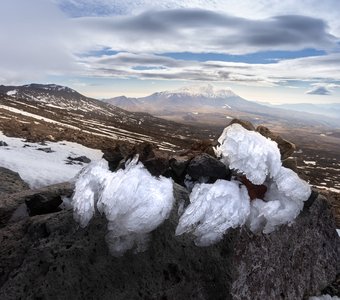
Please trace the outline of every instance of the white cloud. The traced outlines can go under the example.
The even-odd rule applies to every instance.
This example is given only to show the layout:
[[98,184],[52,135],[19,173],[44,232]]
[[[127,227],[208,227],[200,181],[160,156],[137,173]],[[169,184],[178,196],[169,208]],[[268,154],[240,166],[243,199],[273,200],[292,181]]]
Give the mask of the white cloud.
[[336,47],[337,38],[327,32],[327,25],[322,19],[308,17],[300,15],[285,15],[256,20],[237,17],[210,11],[197,9],[177,9],[173,10],[150,11],[134,16],[94,17],[75,18],[73,24],[89,45],[101,45],[114,50],[145,53],[180,52],[193,52],[197,53],[210,52],[232,54],[241,54],[272,50],[298,50],[309,48],[332,50]]
[[68,72],[75,68],[74,58],[71,51],[69,42],[72,40],[71,31],[67,24],[68,21],[58,9],[47,1],[41,0],[22,1],[18,0],[5,0],[1,2],[0,17],[0,80],[5,83],[16,82],[22,80],[33,80],[49,73],[60,73]]
[[[244,53],[271,50],[296,50],[310,47],[332,51],[338,47],[336,38],[330,34],[326,21],[330,20],[337,2],[329,1],[323,7],[314,0],[308,1],[320,8],[317,15],[311,13],[307,2],[275,1],[277,8],[267,8],[261,11],[269,1],[228,1],[228,5],[219,1],[210,1],[196,0],[184,2],[174,1],[161,1],[155,6],[155,1],[144,0],[136,1],[129,0],[125,1],[98,0],[94,1],[62,0],[47,1],[41,0],[22,1],[18,0],[4,0],[1,5],[0,16],[0,81],[5,84],[36,80],[52,74],[91,76],[123,78],[133,77],[143,79],[171,79],[242,82],[247,84],[274,85],[284,80],[306,80],[319,81],[340,80],[339,67],[339,53],[330,54],[325,56],[281,61],[268,64],[252,64],[215,61],[202,62],[181,60],[164,57],[154,54],[164,52],[189,52]],[[65,16],[52,2],[57,3],[66,11],[79,8],[80,15],[88,15],[87,10],[93,9],[95,15],[107,14],[107,17],[83,17],[72,19]],[[99,57],[83,57],[82,53],[106,48],[125,52],[115,55]],[[306,8],[306,14],[314,17],[282,15],[284,13],[291,14],[293,5],[296,9],[295,14],[303,12],[302,8]],[[335,6],[326,14],[325,7],[329,9],[332,2]],[[139,12],[151,8],[159,10]],[[201,9],[187,9],[194,6]],[[215,11],[201,10],[214,8]],[[241,13],[243,17],[234,17]],[[333,25],[330,29],[335,32]]]
[[[284,84],[290,80],[299,80],[317,82],[323,80],[325,85],[330,82],[326,87],[328,90],[337,86],[333,81],[340,80],[340,54],[332,54],[316,57],[300,58],[281,61],[269,64],[255,64],[215,61],[210,61],[204,62],[177,60],[157,55],[143,54],[119,53],[119,54],[97,58],[93,57],[89,58],[83,58],[83,62],[87,67],[87,74],[91,74],[96,76],[125,78],[132,77],[142,79],[175,79],[190,80],[217,81],[245,83],[248,85],[268,85],[270,86]],[[150,68],[140,69],[141,66]]]
[[340,9],[340,4],[338,0],[329,0],[325,1],[311,0],[302,0],[298,1],[294,0],[255,0],[230,0],[226,1],[206,0],[189,0],[185,1],[179,0],[160,0],[156,1],[152,0],[87,0],[86,2],[82,0],[51,0],[58,5],[71,16],[87,16],[110,15],[135,15],[151,9],[197,8],[211,10],[252,19],[257,19],[268,18],[277,15],[282,15],[287,14],[294,15],[298,14],[318,18],[322,17],[329,25],[332,34],[340,36],[340,21],[338,12]]

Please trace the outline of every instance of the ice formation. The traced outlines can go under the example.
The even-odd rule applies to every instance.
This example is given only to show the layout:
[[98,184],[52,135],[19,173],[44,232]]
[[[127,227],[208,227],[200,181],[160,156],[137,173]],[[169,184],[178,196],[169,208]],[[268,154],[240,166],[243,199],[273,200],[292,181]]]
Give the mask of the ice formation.
[[303,208],[303,204],[309,197],[311,193],[311,189],[307,182],[300,179],[296,173],[289,169],[281,167],[279,172],[272,180],[267,183],[268,189],[265,196],[264,201],[260,199],[257,199],[251,202],[251,212],[248,221],[249,228],[254,232],[262,230],[265,233],[269,233],[275,230],[277,226],[285,224],[291,224]]
[[196,236],[195,243],[199,246],[207,246],[217,242],[222,239],[224,233],[230,228],[234,228],[243,225],[246,221],[250,211],[250,201],[247,190],[245,186],[239,187],[240,182],[236,181],[217,180],[214,184],[196,184],[193,189],[190,195],[190,203],[181,217],[176,230],[176,235],[180,235],[186,232],[191,232]]
[[221,146],[217,146],[215,150],[216,154],[230,168],[237,170],[245,174],[248,179],[254,184],[263,184],[267,177],[274,177],[279,171],[281,166],[280,153],[276,143],[256,132],[247,130],[240,125],[235,123],[225,128],[218,140]]
[[303,204],[309,197],[311,193],[310,186],[304,181],[300,179],[296,173],[289,169],[282,167],[279,150],[276,143],[264,137],[258,133],[246,130],[240,124],[233,124],[225,129],[219,139],[220,146],[215,149],[217,154],[225,164],[239,173],[243,173],[253,184],[264,184],[268,189],[263,200],[261,199],[250,200],[246,187],[238,181],[229,181],[220,180],[213,184],[196,184],[193,189],[190,198],[191,203],[185,210],[181,217],[176,231],[177,235],[187,232],[192,232],[196,237],[196,244],[202,246],[210,245],[220,240],[228,229],[241,226],[246,222],[251,231],[269,233],[275,230],[279,226],[285,224],[291,224],[303,208]]
[[340,300],[340,298],[337,296],[333,296],[326,294],[325,295],[317,296],[310,297],[309,300]]
[[126,168],[113,172],[109,171],[107,161],[101,160],[91,164],[80,173],[76,182],[75,192],[72,201],[75,218],[83,228],[88,224],[97,209],[100,213],[104,213],[108,221],[108,232],[106,239],[111,253],[116,256],[121,256],[126,250],[136,247],[136,251],[141,251],[145,250],[148,234],[160,225],[169,215],[173,205],[174,200],[173,195],[173,185],[172,180],[163,177],[157,178],[152,176],[144,167],[142,163],[139,162],[137,157],[126,164]]

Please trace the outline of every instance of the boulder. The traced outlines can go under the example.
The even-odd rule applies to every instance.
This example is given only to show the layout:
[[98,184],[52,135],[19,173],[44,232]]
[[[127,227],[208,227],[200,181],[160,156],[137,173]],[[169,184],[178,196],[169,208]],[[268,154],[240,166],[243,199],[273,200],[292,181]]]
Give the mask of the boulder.
[[169,160],[163,157],[153,157],[143,161],[143,163],[145,167],[152,175],[157,177],[161,175],[168,176],[168,177],[171,175],[168,175],[169,165]]
[[223,179],[230,180],[231,172],[222,162],[206,153],[201,153],[203,154],[198,155],[191,160],[188,165],[187,170],[186,170],[188,174],[192,179],[197,180],[202,177],[209,177],[209,183],[213,183],[218,179]]
[[190,158],[186,156],[173,156],[169,161],[169,165],[171,173],[170,177],[177,183],[181,185],[184,185],[184,180],[187,173],[186,170],[190,161]]
[[22,210],[24,204],[27,210],[26,203],[31,201],[33,201],[29,204],[35,213],[31,213],[36,215],[36,209],[41,209],[44,211],[41,213],[47,213],[55,210],[55,199],[59,199],[64,196],[68,197],[72,195],[74,188],[74,183],[61,183],[35,190],[25,190],[17,193],[9,194],[0,194],[0,228],[6,226],[9,221],[18,208]]
[[19,174],[18,173],[2,167],[0,167],[0,195],[3,194],[11,194],[19,192],[25,190],[29,189],[29,187],[27,183],[23,181]]
[[6,142],[2,141],[0,141],[0,146],[8,146],[8,144]]
[[233,119],[233,121],[232,119],[228,125],[229,126],[236,123],[241,125],[242,126],[246,129],[251,131],[255,131],[255,129],[254,125],[250,122],[245,120],[237,119]]
[[59,207],[62,203],[61,195],[48,193],[43,194],[39,193],[37,193],[32,195],[28,195],[25,199],[25,203],[28,209],[28,212],[30,216],[45,214],[56,212],[61,210]]
[[216,245],[202,248],[195,246],[190,235],[176,237],[174,234],[179,218],[178,210],[188,203],[188,192],[183,188],[175,184],[176,203],[169,219],[154,231],[151,236],[148,249],[144,252],[135,254],[129,251],[119,258],[110,256],[105,240],[106,220],[98,214],[84,230],[73,220],[72,211],[66,210],[55,213],[35,216],[10,224],[0,230],[0,251],[5,259],[0,259],[0,299],[161,299],[288,299],[302,299],[316,294],[332,282],[339,271],[340,246],[333,219],[324,197],[317,195],[313,199],[291,226],[283,226],[278,230],[268,235],[254,235],[245,228],[232,230],[226,234],[224,239]]
[[277,134],[274,133],[267,128],[267,127],[261,125],[256,128],[257,133],[258,132],[265,137],[269,138],[277,143],[281,154],[281,159],[284,160],[291,156],[294,152],[296,148],[295,144],[292,143],[284,139]]
[[108,160],[109,168],[111,171],[115,171],[120,163],[123,159],[124,158],[118,145],[115,148],[111,149],[104,149],[103,152],[104,153],[103,157],[107,162]]

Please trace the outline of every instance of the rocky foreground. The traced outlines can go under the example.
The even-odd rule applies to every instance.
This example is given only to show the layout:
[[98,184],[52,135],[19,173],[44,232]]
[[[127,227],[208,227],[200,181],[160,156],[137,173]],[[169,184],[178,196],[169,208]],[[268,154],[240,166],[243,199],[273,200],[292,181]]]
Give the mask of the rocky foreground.
[[[278,230],[268,235],[261,234],[255,235],[245,229],[230,231],[221,242],[216,245],[202,248],[195,246],[190,236],[175,237],[174,233],[179,217],[177,209],[179,203],[188,202],[188,192],[181,186],[175,185],[176,206],[168,220],[153,232],[149,247],[146,252],[136,254],[129,252],[122,257],[117,258],[110,256],[103,233],[106,229],[106,221],[98,215],[87,228],[81,229],[73,219],[72,210],[55,211],[56,195],[69,197],[74,187],[63,184],[35,191],[24,191],[9,195],[2,195],[2,200],[7,199],[7,207],[0,207],[1,228],[0,233],[1,248],[0,275],[0,299],[200,299],[302,299],[317,294],[332,284],[339,272],[340,241],[335,229],[335,225],[329,205],[323,196],[313,194],[293,226],[283,226]],[[19,214],[17,208],[26,203],[29,207],[34,202],[45,203],[45,211],[34,209],[30,211],[31,216]],[[327,289],[328,293],[340,293],[335,287]],[[48,213],[49,209],[56,212]]]
[[[144,145],[131,149],[116,148],[106,152],[104,157],[109,161],[112,170],[122,167],[125,160],[137,153],[144,164],[152,174],[170,176],[177,182],[174,186],[175,204],[169,218],[152,233],[147,251],[135,254],[131,250],[118,258],[110,255],[105,239],[107,221],[98,214],[86,228],[80,228],[73,218],[73,211],[63,204],[63,199],[72,195],[74,188],[73,183],[64,183],[33,191],[28,189],[16,173],[0,169],[0,246],[0,299],[284,299],[304,299],[322,293],[340,296],[336,278],[340,271],[340,241],[328,199],[314,191],[306,203],[303,210],[291,226],[284,225],[270,234],[254,234],[244,227],[230,230],[219,244],[207,247],[195,247],[192,235],[174,236],[179,217],[178,208],[189,203],[189,191],[184,187],[189,175],[192,182],[198,181],[205,176],[210,181],[230,177],[230,173],[213,156],[211,145],[203,143],[193,146],[191,150],[177,154],[170,158],[148,145]],[[294,145],[273,135],[278,140],[282,157],[287,158],[283,163],[294,169],[294,163],[289,160],[289,153],[293,151]],[[249,194],[253,193],[257,196],[262,193],[261,187],[248,186]]]

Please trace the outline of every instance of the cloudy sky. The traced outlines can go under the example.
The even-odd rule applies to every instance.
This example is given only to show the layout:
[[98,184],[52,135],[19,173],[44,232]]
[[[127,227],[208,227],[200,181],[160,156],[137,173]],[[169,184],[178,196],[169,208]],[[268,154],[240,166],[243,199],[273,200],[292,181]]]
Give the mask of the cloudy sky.
[[222,88],[230,88],[246,99],[276,103],[306,102],[315,103],[340,102],[340,1],[336,0],[256,0],[157,0],[29,0],[2,0],[0,6],[0,84],[55,83],[69,86],[89,96],[103,98],[121,95],[142,96],[156,91],[176,89],[183,86],[209,83]]

